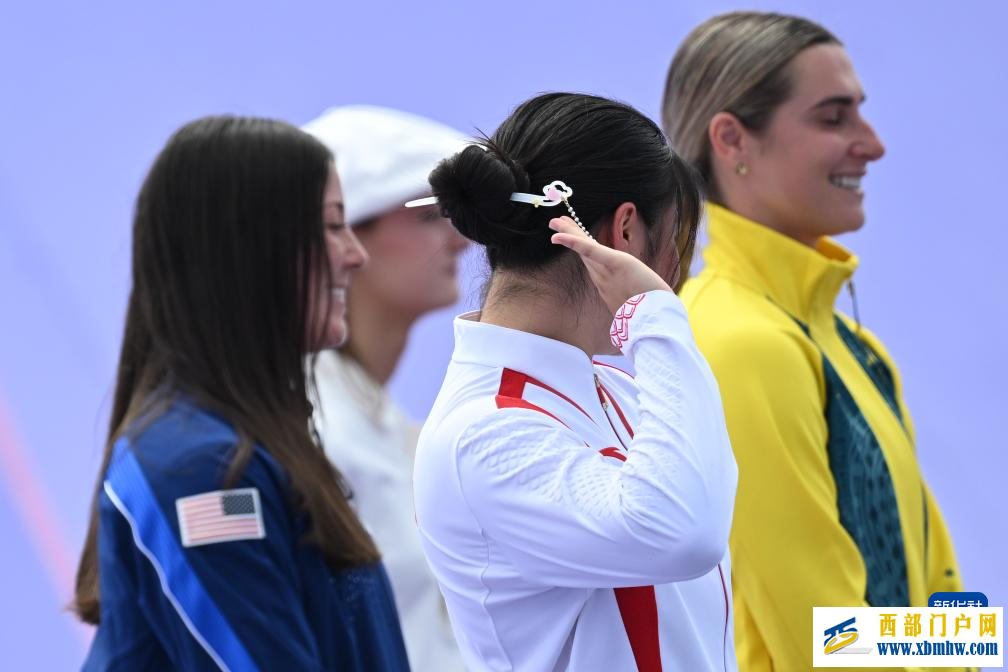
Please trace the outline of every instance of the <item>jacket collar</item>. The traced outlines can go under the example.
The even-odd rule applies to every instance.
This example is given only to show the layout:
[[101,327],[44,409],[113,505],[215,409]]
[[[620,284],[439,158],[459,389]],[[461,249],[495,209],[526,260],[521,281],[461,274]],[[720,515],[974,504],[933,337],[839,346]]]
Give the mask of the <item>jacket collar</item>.
[[454,321],[455,347],[452,358],[454,362],[506,368],[525,374],[566,396],[598,423],[603,412],[596,389],[593,363],[586,353],[575,346],[553,339],[501,326],[479,322],[479,311],[459,315]]
[[718,205],[707,204],[710,242],[704,252],[705,265],[714,271],[731,278],[765,295],[793,316],[807,323],[823,319],[832,320],[834,302],[843,284],[850,279],[858,264],[857,256],[827,237],[821,238],[814,249]]

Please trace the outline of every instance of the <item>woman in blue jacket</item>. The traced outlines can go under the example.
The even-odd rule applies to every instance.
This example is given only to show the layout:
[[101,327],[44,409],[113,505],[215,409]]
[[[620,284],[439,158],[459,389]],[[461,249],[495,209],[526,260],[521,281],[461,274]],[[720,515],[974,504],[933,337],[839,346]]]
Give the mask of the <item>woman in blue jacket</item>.
[[345,292],[352,273],[367,257],[343,219],[342,195],[330,152],[314,139],[285,123],[255,118],[211,117],[191,122],[176,133],[155,161],[139,194],[134,218],[133,275],[108,441],[77,579],[75,609],[83,621],[99,625],[84,669],[187,669],[406,670],[408,666],[389,585],[372,540],[350,508],[341,479],[313,438],[304,355],[339,345],[345,337]]

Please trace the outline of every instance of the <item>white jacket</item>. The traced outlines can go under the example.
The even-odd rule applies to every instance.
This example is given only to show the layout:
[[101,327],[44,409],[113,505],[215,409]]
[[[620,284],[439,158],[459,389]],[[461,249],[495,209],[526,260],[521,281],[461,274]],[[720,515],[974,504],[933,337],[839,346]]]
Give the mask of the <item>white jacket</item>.
[[736,670],[733,644],[728,539],[737,477],[715,379],[695,345],[682,302],[671,292],[657,291],[635,297],[622,307],[612,330],[637,369],[636,381],[618,369],[594,363],[579,349],[554,340],[479,322],[476,314],[463,315],[455,321],[456,347],[442,388],[420,436],[414,474],[415,505],[424,548],[441,588],[468,670],[562,671]]
[[353,492],[351,503],[377,544],[392,585],[411,668],[416,672],[458,672],[464,668],[437,585],[425,560],[414,520],[411,479],[418,426],[403,414],[383,387],[379,385],[353,360],[332,351],[321,353],[315,366],[320,402],[315,418],[325,452],[345,477]]

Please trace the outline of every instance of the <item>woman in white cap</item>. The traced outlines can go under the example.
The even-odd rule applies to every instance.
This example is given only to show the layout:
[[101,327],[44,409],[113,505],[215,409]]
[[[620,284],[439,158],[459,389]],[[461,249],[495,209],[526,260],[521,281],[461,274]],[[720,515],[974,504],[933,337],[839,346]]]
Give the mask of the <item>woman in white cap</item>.
[[425,560],[415,525],[412,492],[412,469],[418,428],[397,406],[385,388],[406,345],[411,326],[424,314],[457,301],[456,260],[467,243],[435,206],[407,209],[402,206],[408,200],[431,193],[427,178],[437,162],[464,147],[463,135],[437,122],[392,109],[369,106],[346,106],[332,109],[303,127],[333,150],[344,189],[346,219],[372,260],[357,274],[346,295],[348,321],[354,328],[342,349],[321,354],[316,366],[319,401],[316,419],[326,453],[347,480],[353,492],[351,501],[378,545],[392,583],[411,666],[418,671],[452,672],[463,668],[439,590]]

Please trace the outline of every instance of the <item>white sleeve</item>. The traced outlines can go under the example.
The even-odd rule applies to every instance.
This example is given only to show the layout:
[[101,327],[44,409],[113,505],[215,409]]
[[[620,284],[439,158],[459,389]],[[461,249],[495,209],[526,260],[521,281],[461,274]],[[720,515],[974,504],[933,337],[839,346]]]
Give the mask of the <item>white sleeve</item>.
[[572,432],[543,414],[527,409],[502,409],[486,416],[460,433],[455,452],[465,501],[490,541],[495,542],[527,580],[564,587],[619,587],[678,581],[697,577],[713,569],[726,553],[738,473],[728,440],[718,388],[708,366],[696,347],[682,303],[672,292],[656,291],[631,299],[618,313],[612,334],[635,364],[640,421],[626,461],[621,464],[588,447]]

